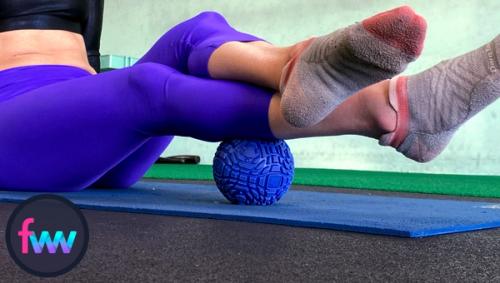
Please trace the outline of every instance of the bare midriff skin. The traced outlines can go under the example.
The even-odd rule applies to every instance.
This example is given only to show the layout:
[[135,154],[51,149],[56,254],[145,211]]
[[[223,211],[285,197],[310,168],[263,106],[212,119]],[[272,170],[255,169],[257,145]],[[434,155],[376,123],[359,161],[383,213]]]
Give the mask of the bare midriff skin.
[[[301,42],[289,47],[277,47],[265,42],[228,42],[220,47],[214,52],[209,61],[209,72],[213,78],[240,80],[276,90],[269,107],[269,125],[276,138],[289,139],[316,136],[324,136],[353,134],[377,138],[382,134],[393,130],[395,126],[395,114],[388,101],[388,81],[384,81],[366,88],[353,95],[322,121],[318,124],[308,128],[294,128],[282,117],[280,105],[279,83],[282,71],[296,50],[301,47]],[[79,34],[67,31],[55,30],[15,30],[17,31],[0,32],[0,71],[16,67],[34,65],[64,65],[78,67],[93,74],[97,73],[89,64],[83,37]]]
[[34,65],[67,65],[77,67],[85,70],[95,75],[95,70],[91,67],[88,61],[85,45],[82,35],[68,31],[56,30],[16,30],[14,31],[0,32],[0,71],[3,70],[21,66]]

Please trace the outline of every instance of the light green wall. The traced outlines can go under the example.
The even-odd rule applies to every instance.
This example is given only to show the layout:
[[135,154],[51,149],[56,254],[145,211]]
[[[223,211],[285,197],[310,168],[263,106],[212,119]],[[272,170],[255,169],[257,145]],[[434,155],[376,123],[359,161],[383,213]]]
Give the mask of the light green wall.
[[[422,57],[406,71],[410,74],[423,70],[437,63],[441,60],[461,54],[487,42],[500,32],[500,0],[452,1],[418,1],[362,0],[358,1],[340,0],[214,0],[210,1],[190,0],[175,1],[143,0],[106,0],[102,45],[102,53],[140,57],[159,36],[172,26],[205,10],[214,10],[224,14],[230,23],[238,29],[264,38],[277,45],[287,45],[312,35],[320,35],[350,24],[373,14],[405,3],[409,4],[427,19],[429,27],[427,41]],[[443,154],[434,161],[427,164],[420,164],[407,160],[394,150],[378,146],[376,141],[360,137],[341,137],[313,138],[289,141],[299,167],[313,167],[424,172],[438,172],[500,175],[500,101],[482,112],[463,127]],[[200,142],[187,138],[177,138],[163,155],[184,154],[199,154],[203,163],[210,163],[217,144]]]

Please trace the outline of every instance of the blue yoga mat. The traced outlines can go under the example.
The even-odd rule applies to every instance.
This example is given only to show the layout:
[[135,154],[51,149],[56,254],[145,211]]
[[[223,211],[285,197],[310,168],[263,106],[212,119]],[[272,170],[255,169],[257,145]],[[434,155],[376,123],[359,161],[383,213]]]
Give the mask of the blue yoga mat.
[[[139,182],[131,189],[90,189],[80,192],[59,194],[66,197],[82,208],[193,217],[279,224],[293,226],[321,228],[405,237],[422,237],[491,228],[500,227],[500,203],[495,203],[426,199],[320,192],[290,191],[277,205],[264,207],[232,205],[220,194],[215,186],[211,185],[147,182]],[[37,193],[0,191],[0,201],[9,202],[19,202]]]

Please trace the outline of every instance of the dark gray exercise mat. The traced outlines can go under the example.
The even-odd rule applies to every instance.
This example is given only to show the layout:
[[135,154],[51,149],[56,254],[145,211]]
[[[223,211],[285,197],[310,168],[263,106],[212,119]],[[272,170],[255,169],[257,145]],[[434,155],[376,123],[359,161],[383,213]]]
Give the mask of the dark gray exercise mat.
[[[128,189],[90,189],[80,192],[59,194],[66,197],[82,208],[168,215],[268,223],[294,226],[320,228],[406,237],[424,237],[436,235],[500,227],[500,203],[426,199],[319,192],[289,191],[279,203],[266,207],[234,205],[227,202],[214,185],[144,182],[140,182]],[[38,193],[0,191],[0,202],[19,202]]]

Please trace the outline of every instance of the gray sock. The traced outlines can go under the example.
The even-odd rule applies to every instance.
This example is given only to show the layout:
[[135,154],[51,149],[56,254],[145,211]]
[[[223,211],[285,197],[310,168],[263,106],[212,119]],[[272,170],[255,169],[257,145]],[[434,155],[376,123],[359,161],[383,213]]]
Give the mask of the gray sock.
[[473,116],[500,97],[500,34],[491,42],[480,48],[456,58],[442,62],[431,69],[410,77],[401,77],[391,80],[390,95],[390,102],[398,114],[396,131],[383,136],[379,141],[383,145],[391,145],[407,157],[420,162],[430,161],[442,152],[458,128]]
[[282,94],[281,107],[285,119],[291,124],[297,127],[307,127],[318,123],[336,107],[348,97],[366,86],[382,80],[390,78],[404,70],[409,62],[414,61],[421,53],[426,30],[426,21],[406,5],[374,16],[359,23],[312,40],[304,48],[283,70],[280,86],[280,90]]

